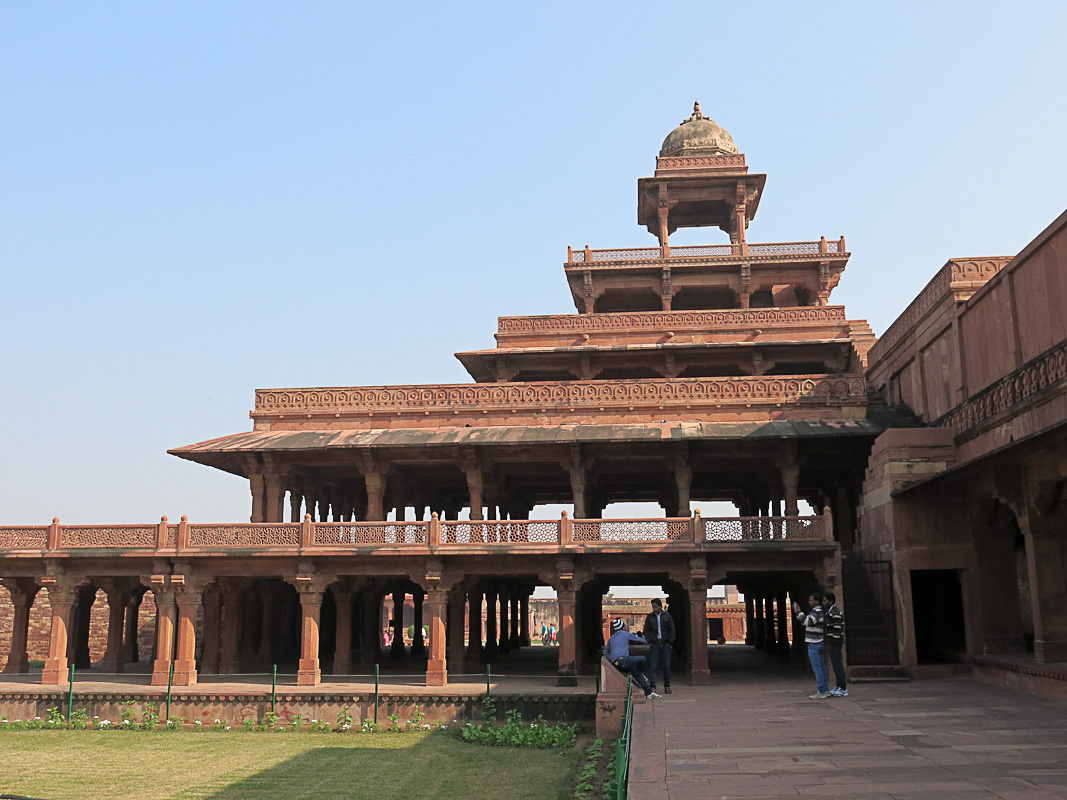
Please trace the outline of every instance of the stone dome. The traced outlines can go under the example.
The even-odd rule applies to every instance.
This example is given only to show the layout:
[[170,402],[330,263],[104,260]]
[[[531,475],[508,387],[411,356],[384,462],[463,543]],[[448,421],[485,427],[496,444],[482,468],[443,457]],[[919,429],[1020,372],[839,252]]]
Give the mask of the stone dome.
[[694,102],[694,113],[668,135],[664,141],[659,156],[664,157],[688,155],[714,155],[737,154],[738,150],[729,133],[715,122],[701,113],[699,102]]

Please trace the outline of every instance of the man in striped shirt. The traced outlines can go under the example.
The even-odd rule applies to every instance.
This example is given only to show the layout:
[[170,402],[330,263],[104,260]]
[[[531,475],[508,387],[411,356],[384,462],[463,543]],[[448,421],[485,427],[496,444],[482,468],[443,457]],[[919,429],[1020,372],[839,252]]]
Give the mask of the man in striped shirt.
[[824,614],[821,605],[821,594],[814,590],[808,597],[809,610],[806,614],[797,603],[793,603],[793,610],[798,620],[803,623],[805,631],[805,641],[807,646],[809,659],[816,678],[817,692],[809,697],[813,699],[823,699],[831,697],[829,690],[827,669],[823,658],[824,652]]

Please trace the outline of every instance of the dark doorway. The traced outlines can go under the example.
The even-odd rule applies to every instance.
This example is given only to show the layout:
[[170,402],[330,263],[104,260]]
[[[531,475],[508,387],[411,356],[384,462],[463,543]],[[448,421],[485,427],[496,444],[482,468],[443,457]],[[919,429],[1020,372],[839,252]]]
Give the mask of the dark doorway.
[[917,659],[919,664],[929,664],[949,661],[951,652],[964,652],[966,648],[966,633],[962,589],[958,572],[953,570],[911,570],[911,585]]

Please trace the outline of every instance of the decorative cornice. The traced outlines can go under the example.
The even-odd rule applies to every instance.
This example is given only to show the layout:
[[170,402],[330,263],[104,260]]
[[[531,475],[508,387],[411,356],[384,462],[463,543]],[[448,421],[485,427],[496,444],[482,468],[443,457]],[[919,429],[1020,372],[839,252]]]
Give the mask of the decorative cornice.
[[793,403],[810,399],[815,402],[862,404],[866,403],[867,383],[863,375],[813,376],[617,380],[529,383],[441,385],[257,390],[254,418],[291,414],[352,414],[422,412],[427,414],[500,409],[504,410],[597,408],[602,410],[648,406],[673,407],[699,405],[756,405]]
[[975,437],[991,421],[1014,415],[1022,410],[1028,403],[1047,391],[1067,385],[1067,341],[1064,341],[984,389],[934,422],[934,426],[955,428],[958,440],[965,440]]
[[702,328],[744,328],[776,325],[845,322],[845,306],[806,306],[797,308],[747,309],[665,312],[642,312],[556,315],[498,318],[498,333],[596,331]]

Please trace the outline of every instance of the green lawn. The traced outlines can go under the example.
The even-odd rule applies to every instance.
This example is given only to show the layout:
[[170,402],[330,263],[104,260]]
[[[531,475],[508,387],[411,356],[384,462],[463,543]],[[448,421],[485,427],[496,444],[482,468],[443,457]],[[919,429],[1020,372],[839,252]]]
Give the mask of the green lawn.
[[212,798],[220,800],[328,798],[332,797],[375,800],[434,798],[442,800],[561,800],[566,797],[578,757],[577,749],[562,751],[483,747],[465,744],[444,733],[379,735],[214,733],[144,733],[53,731],[11,731],[0,733],[0,794],[18,794],[51,800],[78,800],[99,797],[145,800]]

